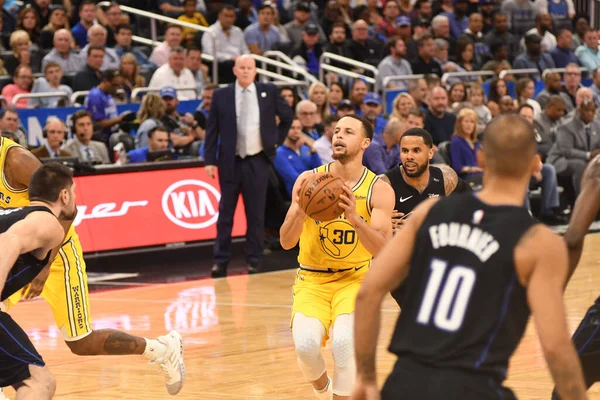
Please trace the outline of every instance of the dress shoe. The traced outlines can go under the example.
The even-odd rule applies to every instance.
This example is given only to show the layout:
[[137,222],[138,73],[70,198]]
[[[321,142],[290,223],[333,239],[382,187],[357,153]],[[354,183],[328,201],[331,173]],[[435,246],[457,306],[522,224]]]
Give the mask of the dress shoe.
[[249,263],[248,266],[248,273],[251,274],[255,274],[259,272],[259,267],[258,263]]
[[227,275],[227,264],[222,264],[216,263],[218,264],[214,264],[212,268],[211,273],[212,278],[217,278],[226,277]]

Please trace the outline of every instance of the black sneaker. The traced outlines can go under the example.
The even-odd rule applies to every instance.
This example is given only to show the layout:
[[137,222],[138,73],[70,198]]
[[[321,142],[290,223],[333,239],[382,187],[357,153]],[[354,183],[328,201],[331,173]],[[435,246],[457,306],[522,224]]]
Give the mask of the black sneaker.
[[251,274],[255,274],[259,272],[259,267],[258,263],[249,263],[248,266],[248,273]]
[[553,214],[550,214],[546,215],[540,215],[539,220],[541,222],[549,226],[567,225],[569,221],[568,217],[561,215]]
[[227,275],[227,264],[222,264],[216,263],[218,264],[214,264],[212,268],[211,273],[212,278],[217,278],[226,277]]

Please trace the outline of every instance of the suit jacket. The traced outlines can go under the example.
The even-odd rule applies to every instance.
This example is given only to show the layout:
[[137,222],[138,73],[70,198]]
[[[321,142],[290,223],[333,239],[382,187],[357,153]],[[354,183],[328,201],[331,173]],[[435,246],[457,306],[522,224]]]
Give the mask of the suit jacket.
[[[93,150],[95,160],[104,164],[108,164],[111,162],[108,155],[108,151],[106,146],[103,142],[91,140],[88,146]],[[70,139],[64,147],[72,156],[81,159],[79,160],[84,162],[85,158],[81,151],[78,141],[75,139]]]
[[[204,152],[205,165],[216,165],[219,169],[219,175],[232,177],[234,173],[236,152],[237,134],[236,102],[235,97],[235,82],[226,87],[215,90],[210,111],[207,122]],[[275,158],[276,147],[282,144],[293,121],[293,111],[279,94],[277,87],[272,84],[255,82],[260,112],[260,132],[264,151],[271,161]],[[276,123],[276,115],[281,120],[278,127]]]
[[556,140],[556,131],[561,122],[553,122],[544,111],[534,118],[534,127],[536,131],[536,140],[538,144],[538,153],[542,155],[542,162],[546,159],[551,148]]
[[[31,153],[37,157],[39,159],[45,158],[49,158],[51,156],[50,155],[45,145],[43,145],[35,149],[31,150]],[[69,157],[71,154],[66,151],[60,148],[59,153],[61,157]]]
[[566,120],[558,127],[556,141],[549,153],[547,161],[555,166],[557,173],[563,172],[567,167],[566,160],[573,159],[578,159],[588,162],[588,158],[587,153],[595,150],[600,149],[600,120],[594,119],[591,124],[591,134],[589,138],[589,145],[585,130],[584,124],[578,114]]

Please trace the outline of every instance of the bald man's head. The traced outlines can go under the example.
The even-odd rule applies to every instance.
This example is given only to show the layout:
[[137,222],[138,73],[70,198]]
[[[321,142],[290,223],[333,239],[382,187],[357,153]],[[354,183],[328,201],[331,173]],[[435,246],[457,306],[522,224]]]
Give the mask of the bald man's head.
[[520,178],[531,175],[531,169],[537,146],[535,139],[535,134],[532,125],[521,117],[515,114],[509,114],[496,117],[487,125],[483,135],[483,143],[482,148],[484,155],[485,168],[489,175],[501,178]]
[[243,55],[236,58],[235,65],[233,70],[238,82],[241,86],[245,88],[254,82],[257,73],[256,64],[254,58],[248,55]]

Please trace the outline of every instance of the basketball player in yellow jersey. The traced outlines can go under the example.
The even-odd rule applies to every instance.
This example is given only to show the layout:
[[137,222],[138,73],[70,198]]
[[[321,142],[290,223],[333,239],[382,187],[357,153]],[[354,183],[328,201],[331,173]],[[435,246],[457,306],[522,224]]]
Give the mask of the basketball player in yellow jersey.
[[[394,205],[394,193],[391,187],[362,165],[362,157],[373,136],[372,126],[367,120],[355,115],[348,115],[338,121],[332,141],[334,162],[301,174],[295,183],[293,190],[294,199],[279,233],[283,249],[292,249],[300,240],[299,265],[296,281],[293,288],[292,331],[299,366],[304,375],[312,384],[317,398],[326,399],[348,399],[353,389],[355,374],[353,338],[354,310],[355,298],[372,259],[392,236],[391,216]],[[334,221],[318,222],[307,216],[299,204],[299,190],[305,180],[311,173],[329,171],[341,177],[345,184],[339,202],[345,213]],[[328,376],[320,350],[328,336],[332,336],[332,351],[335,364],[332,381]]]
[[[30,286],[10,297],[3,307],[10,308],[22,298],[28,299],[41,295],[50,304],[57,326],[60,330],[66,343],[75,355],[117,355],[138,354],[146,356],[153,363],[159,363],[164,373],[167,389],[170,394],[177,394],[182,387],[184,378],[183,342],[179,333],[175,331],[154,340],[133,336],[123,332],[111,329],[92,330],[85,263],[79,238],[72,225],[72,221],[60,221],[67,234],[64,243],[51,254],[51,262],[36,278]],[[33,174],[41,165],[40,161],[28,151],[9,139],[0,138],[0,207],[17,207],[29,205],[28,186]],[[78,111],[72,116],[76,129],[93,129],[91,117],[86,111]],[[48,134],[61,131],[64,136],[65,128],[64,123],[56,118],[49,118],[44,128]]]

